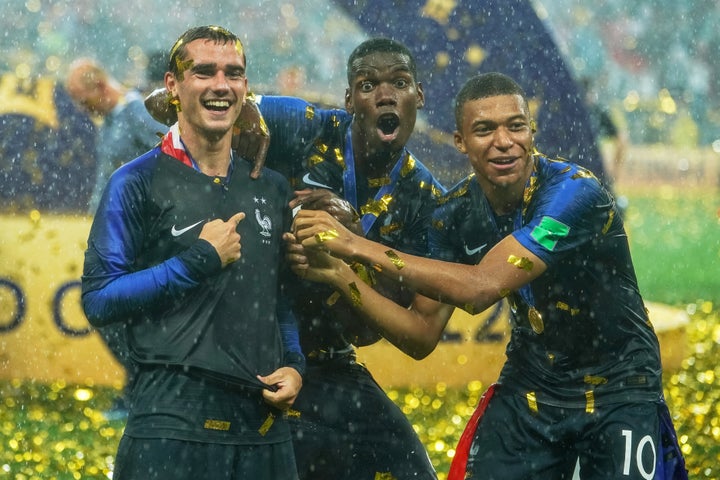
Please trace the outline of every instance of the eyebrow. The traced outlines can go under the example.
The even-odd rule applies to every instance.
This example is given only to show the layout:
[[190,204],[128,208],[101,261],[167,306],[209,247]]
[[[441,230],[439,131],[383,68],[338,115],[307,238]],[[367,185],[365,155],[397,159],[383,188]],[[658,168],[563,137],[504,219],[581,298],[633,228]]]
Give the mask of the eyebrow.
[[[214,70],[218,70],[218,64],[213,62],[214,63],[198,63],[193,65],[190,69],[190,71],[196,72],[210,69]],[[240,64],[227,64],[223,70],[226,71],[239,71],[243,73],[245,72],[245,67]]]

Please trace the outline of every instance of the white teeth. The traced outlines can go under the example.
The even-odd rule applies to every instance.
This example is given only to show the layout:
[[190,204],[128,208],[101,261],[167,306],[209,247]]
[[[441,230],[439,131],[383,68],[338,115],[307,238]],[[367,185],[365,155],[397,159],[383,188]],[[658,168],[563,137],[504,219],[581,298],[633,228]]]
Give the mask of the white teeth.
[[207,101],[205,104],[206,106],[220,108],[228,108],[229,106],[229,102],[227,101]]

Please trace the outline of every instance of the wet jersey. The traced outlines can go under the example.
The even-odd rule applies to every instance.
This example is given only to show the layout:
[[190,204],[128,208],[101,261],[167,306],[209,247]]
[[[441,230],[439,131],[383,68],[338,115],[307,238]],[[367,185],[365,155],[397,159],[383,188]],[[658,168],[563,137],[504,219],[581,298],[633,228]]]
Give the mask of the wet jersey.
[[496,216],[473,174],[447,192],[434,216],[430,237],[431,255],[448,261],[476,264],[502,238],[509,234],[546,264],[548,269],[537,279],[508,297],[511,308],[512,335],[507,348],[507,359],[499,379],[501,384],[527,397],[528,401],[563,406],[590,406],[614,402],[657,400],[661,395],[661,370],[658,342],[639,291],[624,227],[611,196],[591,173],[576,165],[535,156],[535,168],[526,188],[524,206],[509,216]]
[[[226,178],[207,176],[164,153],[157,147],[146,154],[123,166],[114,173],[103,196],[89,236],[82,281],[83,305],[88,318],[95,327],[121,321],[128,322],[128,340],[132,357],[142,365],[177,366],[231,384],[263,387],[255,375],[267,375],[286,363],[292,349],[300,354],[293,317],[278,316],[278,311],[288,311],[279,302],[282,297],[279,286],[283,277],[284,244],[280,235],[290,227],[289,186],[281,175],[266,168],[259,180],[249,180],[250,164],[242,160],[232,162],[231,174]],[[204,225],[214,219],[226,220],[242,210],[247,215],[236,228],[241,235],[242,257],[223,269],[213,246],[198,237]],[[292,346],[293,329],[296,346]]]
[[[427,230],[438,196],[444,193],[444,188],[432,175],[428,169],[407,150],[403,150],[389,176],[369,180],[355,174],[349,131],[353,117],[344,110],[317,108],[303,100],[292,97],[276,97],[268,96],[259,98],[258,105],[267,123],[278,152],[294,151],[293,165],[302,167],[303,174],[297,183],[299,188],[326,188],[350,202],[360,215],[364,233],[367,238],[401,251],[417,255],[427,255]],[[305,352],[324,347],[342,348],[358,340],[345,331],[344,316],[330,311],[334,290],[326,286],[305,282],[302,293],[295,296],[303,300],[295,309],[300,325],[302,346]],[[408,306],[412,298],[412,293],[402,292],[401,297]],[[283,159],[277,160],[268,152],[268,164],[279,163]],[[290,142],[290,150],[281,147],[286,142]]]

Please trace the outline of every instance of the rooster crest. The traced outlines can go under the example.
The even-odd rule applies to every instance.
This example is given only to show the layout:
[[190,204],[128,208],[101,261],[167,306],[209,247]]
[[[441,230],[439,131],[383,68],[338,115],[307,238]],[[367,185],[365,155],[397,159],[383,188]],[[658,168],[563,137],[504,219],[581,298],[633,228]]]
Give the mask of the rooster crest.
[[266,215],[262,216],[259,209],[255,209],[255,217],[257,221],[261,228],[260,234],[266,237],[270,237],[271,235],[270,231],[272,228],[272,223],[270,217]]

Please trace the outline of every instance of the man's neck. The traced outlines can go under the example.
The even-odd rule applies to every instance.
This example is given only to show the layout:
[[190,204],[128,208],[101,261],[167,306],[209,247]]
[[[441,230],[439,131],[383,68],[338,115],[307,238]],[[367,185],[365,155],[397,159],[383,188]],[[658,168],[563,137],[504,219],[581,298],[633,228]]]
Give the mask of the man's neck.
[[501,187],[496,185],[480,182],[483,191],[493,211],[498,215],[507,215],[512,213],[520,207],[522,202],[524,189],[524,184],[517,184],[505,187]]
[[181,127],[180,131],[182,140],[191,157],[195,162],[200,171],[206,175],[223,177],[227,176],[231,154],[231,132],[221,137],[215,138],[197,134],[191,131],[185,132]]
[[370,151],[362,141],[359,142],[353,139],[353,153],[356,171],[364,176],[375,178],[389,174],[395,165],[402,151],[403,150],[393,151],[386,150],[378,151]]

